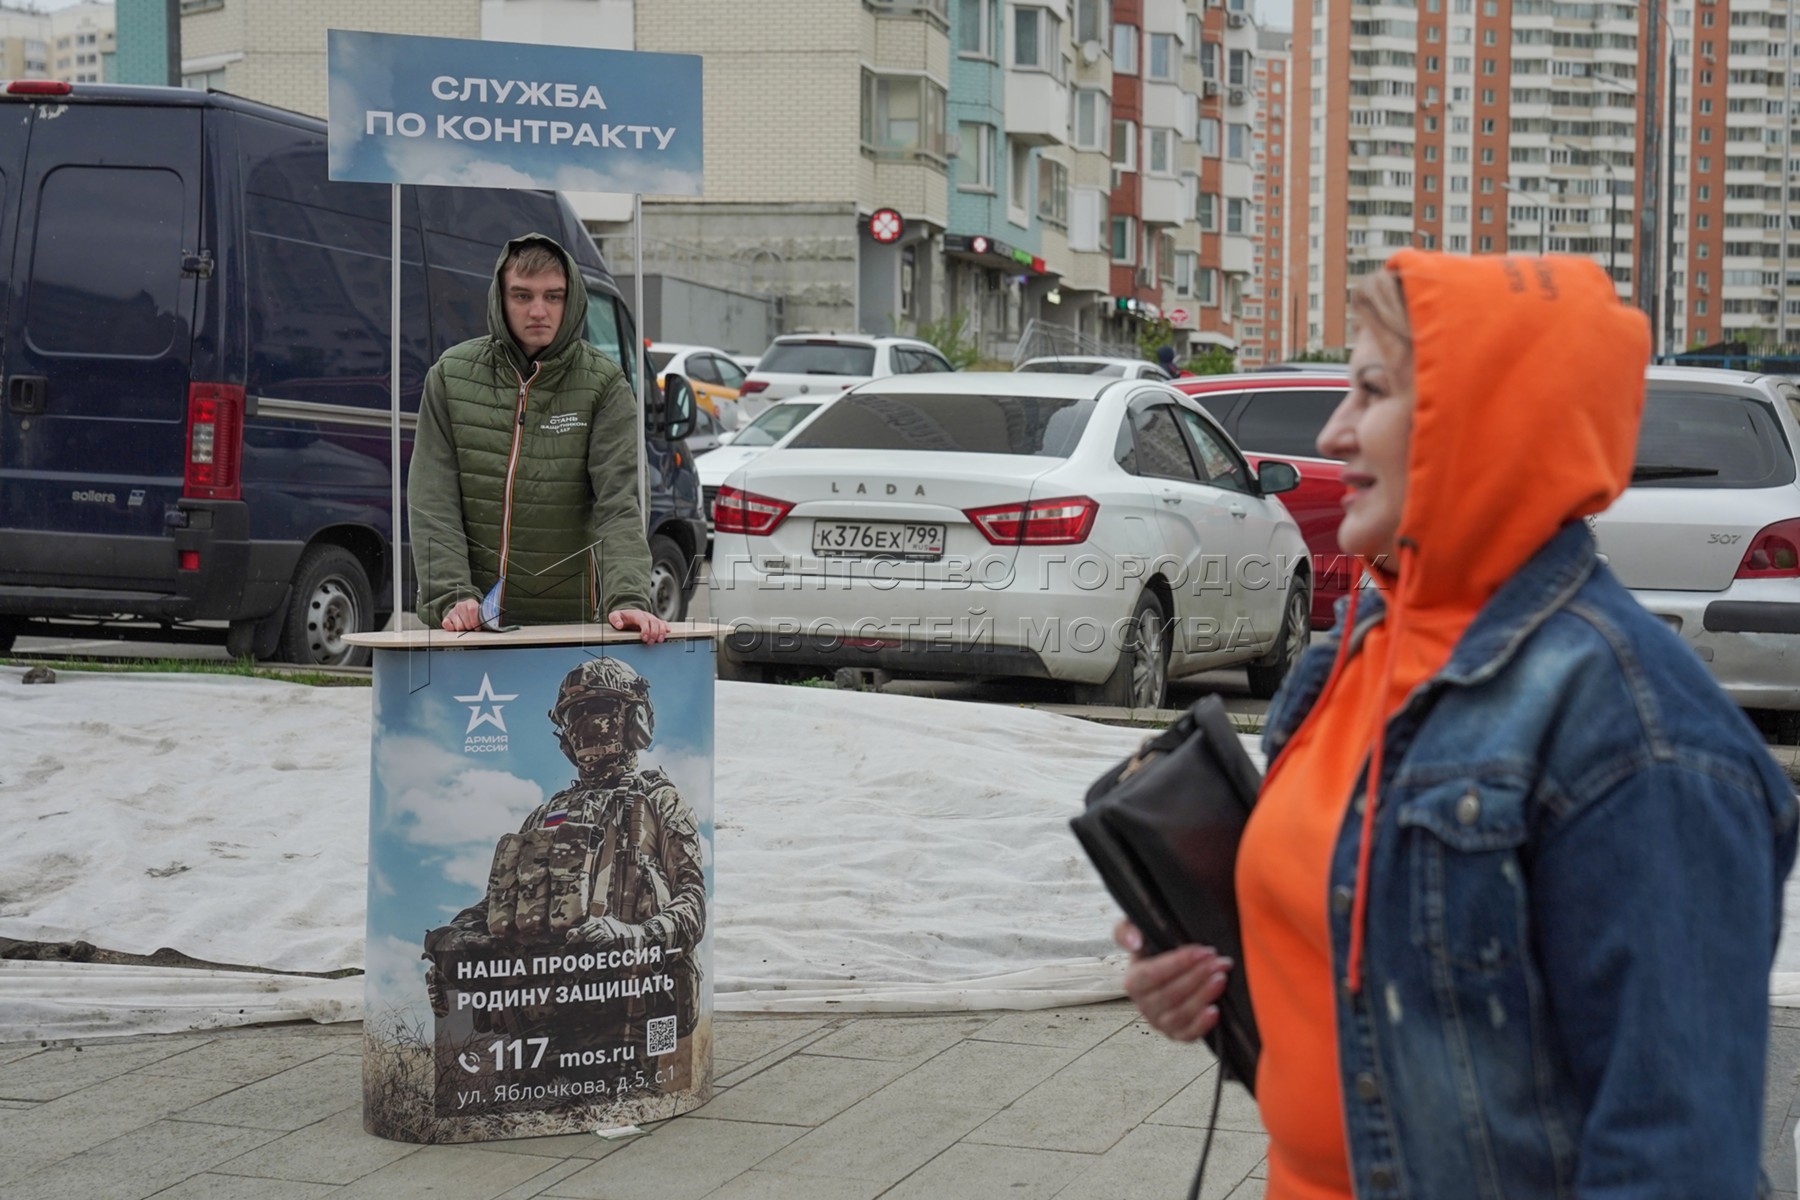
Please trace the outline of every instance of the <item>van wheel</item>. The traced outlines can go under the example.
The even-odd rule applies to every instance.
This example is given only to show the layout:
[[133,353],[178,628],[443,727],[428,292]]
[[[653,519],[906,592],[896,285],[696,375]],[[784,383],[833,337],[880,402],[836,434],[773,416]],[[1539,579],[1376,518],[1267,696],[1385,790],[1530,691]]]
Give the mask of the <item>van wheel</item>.
[[360,561],[345,548],[321,543],[304,553],[297,568],[278,650],[278,659],[299,664],[336,667],[368,665],[370,649],[347,644],[345,635],[371,631],[374,607],[368,576]]
[[1311,603],[1310,586],[1304,578],[1297,576],[1290,589],[1282,626],[1274,645],[1266,656],[1249,664],[1247,670],[1249,689],[1254,698],[1266,700],[1274,696],[1287,675],[1309,644],[1311,632]]
[[671,538],[658,534],[648,539],[651,558],[649,597],[653,613],[665,621],[678,622],[685,618],[688,598],[683,585],[689,574],[687,561],[679,546]]
[[1162,708],[1166,697],[1169,649],[1166,637],[1163,604],[1155,593],[1146,590],[1141,597],[1126,630],[1119,661],[1111,675],[1103,684],[1076,688],[1075,693],[1078,703],[1130,708]]

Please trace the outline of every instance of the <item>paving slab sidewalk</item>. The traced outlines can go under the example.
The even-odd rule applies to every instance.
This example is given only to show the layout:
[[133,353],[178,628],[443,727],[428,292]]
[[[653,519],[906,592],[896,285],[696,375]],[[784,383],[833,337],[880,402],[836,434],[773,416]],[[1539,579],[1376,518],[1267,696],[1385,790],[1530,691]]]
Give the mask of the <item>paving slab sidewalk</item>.
[[[1211,1102],[1214,1064],[1204,1049],[1168,1044],[1119,1002],[1043,1011],[881,1016],[717,1015],[717,1096],[709,1105],[622,1142],[581,1135],[457,1146],[414,1146],[368,1137],[360,1123],[360,1026],[291,1025],[35,1046],[0,1045],[0,1195],[10,1200],[311,1200],[316,1197],[457,1200],[977,1200],[1118,1200],[1185,1196]],[[1776,1009],[1771,1032],[1764,1163],[1780,1200],[1796,1200],[1793,1131],[1800,1108],[1800,1010]],[[1262,1200],[1266,1140],[1253,1105],[1240,1088],[1227,1087],[1204,1195],[1209,1200]]]

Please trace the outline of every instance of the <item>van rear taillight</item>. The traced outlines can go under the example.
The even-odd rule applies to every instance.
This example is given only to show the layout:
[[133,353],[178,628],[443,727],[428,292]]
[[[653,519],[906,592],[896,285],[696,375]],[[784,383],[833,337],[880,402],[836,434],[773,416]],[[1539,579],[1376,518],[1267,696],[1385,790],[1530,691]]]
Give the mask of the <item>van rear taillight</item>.
[[243,386],[211,383],[194,383],[190,385],[187,431],[187,454],[183,495],[195,499],[236,500],[240,498],[240,463],[245,392]]
[[754,394],[766,390],[769,385],[767,381],[759,380],[747,380],[740,386],[739,393],[740,397]]
[[67,95],[72,93],[72,86],[68,82],[52,80],[17,80],[7,83],[6,92],[11,95]]
[[1734,577],[1741,579],[1764,578],[1800,578],[1800,517],[1775,523],[1764,528],[1754,537]]

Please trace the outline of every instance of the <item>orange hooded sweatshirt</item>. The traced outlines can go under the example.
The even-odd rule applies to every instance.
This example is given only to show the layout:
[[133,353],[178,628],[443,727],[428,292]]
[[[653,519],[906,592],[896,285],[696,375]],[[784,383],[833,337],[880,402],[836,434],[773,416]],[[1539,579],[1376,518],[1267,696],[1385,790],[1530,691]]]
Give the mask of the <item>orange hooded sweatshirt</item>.
[[[1243,839],[1236,868],[1245,964],[1263,1044],[1255,1090],[1270,1142],[1267,1200],[1347,1200],[1351,1197],[1335,1019],[1337,986],[1361,987],[1363,939],[1388,933],[1365,929],[1363,905],[1381,765],[1381,732],[1412,691],[1441,669],[1482,605],[1567,522],[1605,509],[1630,482],[1649,346],[1644,315],[1620,303],[1606,274],[1591,261],[1569,258],[1464,257],[1403,250],[1386,264],[1401,277],[1412,330],[1415,403],[1396,578],[1385,579],[1387,614],[1356,647],[1349,644],[1355,596],[1331,674],[1315,705],[1272,765]],[[1356,886],[1332,889],[1328,871],[1334,848],[1344,834],[1360,839]],[[1333,961],[1329,916],[1334,907],[1352,920],[1349,961]],[[1365,763],[1369,769],[1356,831],[1344,829]]]

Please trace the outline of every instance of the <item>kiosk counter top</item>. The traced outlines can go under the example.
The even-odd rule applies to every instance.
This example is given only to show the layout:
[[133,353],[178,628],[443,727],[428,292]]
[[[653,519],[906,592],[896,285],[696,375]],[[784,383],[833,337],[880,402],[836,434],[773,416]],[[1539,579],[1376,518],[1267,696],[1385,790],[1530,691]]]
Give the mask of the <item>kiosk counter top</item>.
[[[453,632],[440,629],[418,629],[350,634],[344,639],[351,644],[379,649],[501,649],[513,647],[548,645],[584,645],[641,643],[641,635],[635,630],[615,630],[605,623],[526,626],[501,632]],[[667,640],[718,640],[730,631],[728,626],[703,622],[670,623]]]

